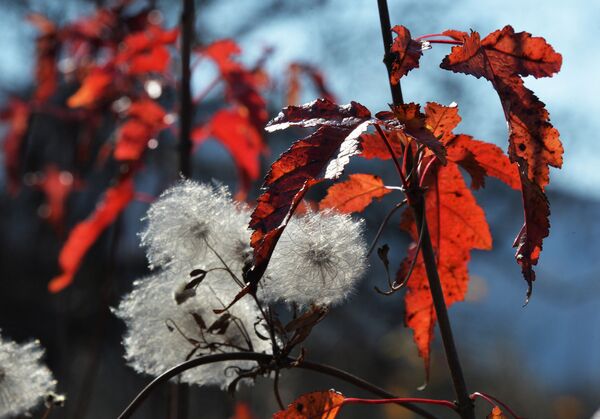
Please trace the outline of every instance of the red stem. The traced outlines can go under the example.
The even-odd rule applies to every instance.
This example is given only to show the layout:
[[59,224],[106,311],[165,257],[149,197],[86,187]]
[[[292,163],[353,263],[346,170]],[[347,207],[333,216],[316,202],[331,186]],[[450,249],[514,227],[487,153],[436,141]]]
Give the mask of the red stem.
[[373,399],[351,398],[345,398],[342,403],[342,405],[351,404],[387,404],[391,403],[398,404],[410,403],[417,404],[429,404],[443,406],[451,409],[455,411],[457,410],[457,406],[453,402],[446,400],[441,400],[422,398],[405,398],[383,399]]
[[431,44],[444,44],[459,45],[463,45],[463,42],[459,41],[451,40],[429,40],[427,41]]
[[394,164],[399,175],[405,192],[408,190],[408,184],[401,167],[390,143],[385,133],[379,125],[375,123],[375,127],[386,146],[392,158]]
[[433,167],[433,163],[437,160],[436,159],[434,156],[427,164],[420,177],[419,182],[419,187],[422,187],[425,179],[428,173],[431,169]]

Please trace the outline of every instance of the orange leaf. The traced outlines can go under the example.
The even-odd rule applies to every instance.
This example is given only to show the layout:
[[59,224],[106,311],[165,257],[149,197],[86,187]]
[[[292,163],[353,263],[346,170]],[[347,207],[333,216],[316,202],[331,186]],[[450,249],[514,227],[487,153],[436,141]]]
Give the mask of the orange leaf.
[[242,191],[248,191],[252,182],[258,179],[260,175],[260,156],[266,149],[262,136],[257,132],[245,113],[239,109],[234,110],[222,110],[215,113],[208,125],[197,128],[192,132],[192,139],[198,144],[202,143],[209,136],[215,137],[230,153],[234,161],[239,172],[241,187]]
[[[484,212],[477,204],[472,194],[465,184],[460,172],[455,164],[449,162],[448,166],[438,166],[437,180],[428,185],[426,196],[427,219],[432,241],[437,257],[437,266],[447,306],[451,306],[455,302],[464,300],[468,283],[468,273],[467,266],[472,249],[491,249],[492,240]],[[427,375],[429,374],[430,349],[436,317],[424,264],[420,254],[418,261],[408,283],[408,289],[405,296],[406,324],[413,329],[420,356],[424,359]],[[412,212],[405,212],[401,227],[410,233],[414,240],[419,240]],[[414,245],[399,269],[397,282],[401,282],[407,274],[414,252]]]
[[162,107],[152,100],[148,99],[142,99],[132,104],[128,111],[129,119],[120,127],[118,132],[114,154],[114,159],[122,161],[129,161],[138,160],[146,148],[149,140],[155,136],[166,126],[165,121],[166,113]]
[[504,415],[502,411],[498,406],[494,406],[491,412],[488,416],[485,417],[488,419],[507,419],[505,415]]
[[425,108],[425,124],[432,132],[435,137],[445,144],[454,136],[453,131],[460,122],[461,118],[458,112],[458,108],[455,104],[448,106],[444,106],[434,102],[428,102]]
[[[362,150],[360,156],[366,159],[373,159],[375,158],[385,160],[391,159],[391,156],[385,144],[379,134],[376,132],[374,133],[364,133],[360,138]],[[391,131],[387,131],[386,135],[394,152],[397,157],[401,156],[403,151],[402,146],[407,144],[408,140],[405,134],[400,130],[395,130]]]
[[232,415],[231,419],[255,419],[255,417],[252,413],[251,409],[247,403],[238,401],[235,405],[233,417]]
[[346,213],[359,212],[363,211],[374,199],[378,199],[392,192],[386,188],[381,178],[377,176],[368,174],[351,174],[348,180],[333,185],[328,189],[326,197],[319,202],[319,209],[333,208],[340,212]]
[[133,197],[134,193],[134,186],[132,177],[126,177],[120,181],[117,185],[108,189],[103,200],[89,217],[84,221],[75,226],[69,235],[66,242],[61,250],[59,257],[59,264],[63,272],[62,274],[52,279],[48,286],[50,292],[55,293],[59,292],[71,284],[73,278],[89,248],[93,245],[102,232],[113,222]]
[[477,189],[484,185],[484,175],[495,177],[505,183],[512,188],[518,190],[521,188],[521,184],[517,165],[511,162],[508,157],[500,148],[493,144],[473,139],[471,136],[461,134],[453,137],[447,146],[448,156],[448,160],[455,162],[468,171],[472,178],[472,188]]
[[283,411],[276,412],[272,419],[332,419],[336,418],[344,402],[344,396],[336,391],[331,390],[308,393],[303,395],[298,398]]
[[105,93],[105,90],[109,87],[112,82],[112,76],[107,70],[100,68],[94,68],[83,80],[80,87],[67,101],[68,106],[72,108],[81,107],[91,107],[97,102],[101,100]]

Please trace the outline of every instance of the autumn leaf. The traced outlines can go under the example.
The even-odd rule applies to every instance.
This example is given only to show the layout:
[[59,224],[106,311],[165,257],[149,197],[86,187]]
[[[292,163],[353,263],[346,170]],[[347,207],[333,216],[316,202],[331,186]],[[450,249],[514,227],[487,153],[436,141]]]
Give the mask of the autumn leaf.
[[37,59],[35,73],[35,77],[37,82],[33,100],[43,102],[50,98],[56,90],[58,81],[58,72],[56,62],[60,44],[58,29],[55,24],[45,17],[39,14],[29,14],[28,19],[38,30],[39,34],[36,40],[36,51]]
[[255,417],[252,413],[251,409],[247,403],[239,401],[235,403],[234,413],[232,417],[229,419],[255,419]]
[[116,56],[114,61],[116,65],[125,66],[127,74],[137,76],[151,72],[164,73],[168,70],[170,62],[170,54],[167,46],[176,42],[179,33],[178,29],[165,30],[157,25],[152,25],[147,27],[144,31],[140,31],[130,34],[124,39],[122,48]]
[[401,77],[405,76],[410,71],[419,67],[419,60],[422,55],[422,48],[420,43],[412,39],[410,32],[405,26],[394,26],[391,30],[397,34],[393,41],[390,51],[393,54],[392,69],[390,80],[392,84],[397,85]]
[[103,99],[106,95],[108,88],[113,81],[113,76],[108,69],[100,68],[98,67],[91,70],[88,75],[84,78],[80,87],[67,101],[68,106],[72,108],[82,107],[87,108],[91,108]]
[[230,110],[223,110],[216,112],[208,123],[203,126],[195,128],[192,133],[192,139],[198,145],[205,141],[208,137],[213,137],[219,141],[228,151],[231,155],[239,172],[240,182],[242,191],[248,191],[252,183],[258,179],[260,175],[260,155],[266,152],[267,148],[263,141],[262,137],[255,129],[249,120],[245,111],[239,108]]
[[507,418],[503,413],[501,409],[497,406],[494,406],[490,414],[486,416],[486,419],[507,419]]
[[45,217],[50,224],[60,233],[62,234],[66,201],[75,184],[73,176],[70,172],[61,170],[55,165],[51,164],[45,169],[42,180],[35,186],[39,189],[42,190],[46,198],[46,203],[48,211]]
[[478,189],[485,186],[485,176],[491,176],[500,180],[512,188],[518,190],[522,189],[517,165],[511,162],[506,154],[497,146],[493,144],[477,140],[467,135],[461,134],[452,137],[447,145],[448,156],[448,160],[455,162],[465,169],[470,175],[472,179],[471,189]]
[[249,120],[258,132],[262,132],[268,119],[268,114],[265,100],[260,94],[258,88],[263,81],[253,72],[249,70],[232,58],[242,51],[233,40],[225,39],[213,43],[197,52],[213,59],[218,68],[222,78],[226,83],[226,97],[232,104],[246,108],[249,115]]
[[[448,70],[472,75],[478,78],[483,77],[492,83],[500,98],[509,127],[509,158],[519,166],[525,212],[525,222],[515,241],[517,261],[521,266],[524,277],[528,284],[528,299],[535,277],[533,266],[537,264],[543,240],[549,233],[549,209],[544,190],[549,181],[549,166],[561,168],[563,149],[558,132],[550,122],[549,115],[543,102],[538,99],[533,92],[525,87],[522,78],[526,76],[548,77],[559,71],[562,63],[562,58],[542,37],[534,37],[526,32],[515,33],[512,27],[506,26],[501,30],[495,31],[482,40],[477,32],[466,33],[455,31],[446,33],[463,43],[453,47],[451,53],[443,59],[441,67]],[[541,223],[534,226],[533,222]]]
[[118,131],[114,153],[114,159],[121,161],[134,161],[139,159],[146,148],[149,140],[156,136],[161,130],[167,126],[165,122],[166,113],[164,109],[154,101],[149,99],[142,99],[131,104],[127,112],[128,118],[121,126]]
[[72,229],[66,241],[61,250],[59,257],[59,264],[62,270],[62,274],[52,279],[48,286],[50,292],[56,293],[61,291],[72,283],[75,274],[89,248],[93,245],[104,230],[114,221],[127,205],[134,195],[134,188],[133,179],[128,175],[116,185],[107,190],[104,198],[95,210],[86,220],[81,222]]
[[[386,145],[383,141],[379,133],[375,132],[376,133],[365,133],[360,136],[360,141],[361,151],[360,156],[366,159],[376,159],[387,160],[392,158]],[[407,144],[408,140],[403,131],[396,129],[397,130],[390,131],[384,130],[389,143],[396,156],[401,156],[403,152],[403,147]]]
[[[437,259],[437,266],[447,307],[456,302],[464,300],[468,283],[468,271],[467,266],[472,249],[490,249],[492,244],[490,232],[484,213],[467,187],[457,166],[452,162],[445,166],[437,166],[437,175],[430,176],[425,197],[427,213],[427,222]],[[408,289],[405,297],[406,323],[413,331],[419,354],[424,359],[427,376],[429,376],[430,349],[433,338],[436,316],[423,259],[420,254],[408,283]],[[418,242],[418,234],[412,212],[404,212],[401,228],[410,233],[414,241]],[[400,283],[407,275],[414,255],[415,245],[413,244],[398,273],[397,282]]]
[[362,212],[374,199],[378,199],[392,192],[386,188],[381,178],[377,176],[369,174],[351,174],[348,180],[334,184],[328,189],[326,197],[320,201],[319,206],[320,210],[331,208],[343,213]]
[[262,276],[277,242],[291,216],[309,188],[325,179],[337,179],[342,173],[350,158],[359,152],[358,138],[371,121],[371,115],[368,109],[356,102],[346,105],[337,105],[325,99],[319,99],[302,106],[288,106],[266,126],[268,131],[283,129],[293,125],[307,127],[318,126],[317,130],[307,137],[297,141],[273,163],[265,179],[263,186],[264,190],[251,217],[250,228],[255,231],[252,235],[251,244],[254,249],[254,265],[247,274],[246,281],[255,286]]
[[336,391],[331,390],[308,393],[303,395],[298,398],[284,410],[274,414],[273,419],[332,419],[336,418],[344,402],[344,396]]
[[385,123],[392,132],[400,130],[402,133],[428,149],[445,165],[446,159],[446,151],[439,138],[435,136],[432,127],[428,126],[427,116],[420,111],[420,105],[413,103],[408,103],[395,106],[391,106],[392,112],[385,111],[377,113],[376,117]]
[[311,80],[317,91],[319,97],[335,102],[335,98],[326,85],[323,74],[314,65],[303,63],[291,63],[288,68],[288,87],[286,97],[286,103],[289,105],[294,105],[298,103],[300,96],[300,77],[304,74]]
[[7,181],[7,189],[11,195],[16,194],[21,184],[20,174],[21,168],[21,147],[24,139],[27,132],[31,110],[27,103],[17,98],[11,98],[8,103],[6,108],[0,111],[0,121],[6,122],[8,126],[3,141],[4,159]]
[[517,166],[513,164],[501,149],[495,145],[474,139],[470,136],[462,134],[456,135],[453,131],[461,120],[456,104],[444,106],[434,102],[428,102],[425,108],[426,124],[445,147],[447,151],[447,158],[463,167],[472,177],[472,189],[479,189],[485,185],[485,176],[495,177],[515,189],[520,189],[520,181]]

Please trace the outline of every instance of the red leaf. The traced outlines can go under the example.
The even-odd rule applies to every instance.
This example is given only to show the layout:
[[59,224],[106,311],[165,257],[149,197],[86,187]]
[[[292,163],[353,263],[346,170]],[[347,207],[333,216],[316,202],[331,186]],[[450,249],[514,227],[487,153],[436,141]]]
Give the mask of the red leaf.
[[138,160],[147,147],[148,141],[158,134],[166,126],[165,119],[166,113],[162,107],[152,100],[148,99],[142,99],[132,104],[128,111],[129,119],[120,127],[118,132],[114,154],[114,159],[121,161],[131,161]]
[[[549,233],[549,223],[547,219],[549,211],[544,189],[549,181],[549,166],[561,168],[563,149],[558,132],[549,121],[549,115],[544,105],[530,90],[525,88],[521,76],[548,77],[559,71],[562,63],[562,58],[544,39],[525,32],[515,33],[512,27],[507,26],[500,30],[496,31],[481,40],[478,33],[472,31],[470,34],[455,32],[451,35],[461,39],[464,45],[452,47],[452,53],[444,58],[441,67],[455,72],[459,72],[485,78],[491,82],[499,95],[509,127],[509,158],[519,166],[525,209],[525,223],[515,242],[517,249],[516,258],[528,283],[528,298],[535,276],[532,267],[537,263],[543,240]],[[542,223],[534,226],[529,223],[535,220]]]
[[461,121],[456,104],[452,104],[449,106],[444,106],[434,102],[428,102],[425,108],[425,124],[432,132],[435,137],[445,145],[446,145],[449,140],[454,137],[453,131]]
[[55,91],[57,86],[57,79],[58,73],[56,65],[56,60],[59,48],[58,32],[55,24],[45,17],[39,14],[32,14],[28,16],[29,22],[36,26],[40,33],[36,40],[37,63],[36,64],[36,78],[37,84],[34,95],[34,100],[43,102],[50,98]]
[[143,31],[139,31],[127,36],[123,42],[123,48],[115,58],[115,65],[126,65],[126,72],[131,75],[139,75],[151,72],[164,73],[168,70],[170,62],[170,54],[166,46],[174,43],[177,39],[179,32],[177,28],[170,30],[166,30],[156,25],[151,25]]
[[257,89],[264,81],[264,74],[256,74],[247,69],[241,64],[233,60],[232,56],[237,55],[241,52],[240,47],[232,40],[226,39],[224,40],[216,41],[199,52],[213,59],[217,65],[223,79],[226,83],[227,87],[226,94],[229,101],[246,108],[249,114],[249,118],[256,130],[261,132],[265,125],[268,119],[268,113],[266,107],[266,102]]
[[394,128],[401,130],[409,137],[431,150],[444,165],[446,161],[446,151],[443,145],[435,135],[432,129],[427,122],[426,115],[420,111],[420,105],[413,103],[409,103],[396,106],[392,106],[393,113],[387,112],[380,112],[375,116],[388,123],[392,129],[398,123],[402,124]]
[[89,248],[93,245],[102,232],[114,221],[127,205],[134,195],[134,186],[132,177],[126,177],[120,181],[117,185],[108,189],[103,200],[96,209],[86,220],[79,223],[70,233],[59,255],[59,264],[63,272],[62,274],[52,279],[48,286],[50,292],[55,293],[59,292],[71,284],[73,278]]
[[[373,159],[375,158],[385,160],[391,159],[391,156],[385,144],[379,134],[376,132],[374,133],[368,133],[362,134],[360,138],[362,151],[361,151],[360,156],[367,159]],[[387,131],[386,135],[396,156],[401,156],[403,152],[403,146],[407,144],[408,140],[403,131],[399,130],[394,130],[392,131]]]
[[341,394],[332,390],[324,391],[308,393],[303,395],[298,398],[284,410],[274,414],[273,419],[332,419],[336,418],[344,402],[344,396]]
[[471,136],[460,134],[452,138],[447,146],[448,154],[448,160],[455,162],[468,171],[472,178],[472,188],[475,189],[484,186],[484,175],[495,177],[514,189],[521,190],[519,174],[516,164],[512,163],[503,151],[496,145],[473,139]]
[[[484,213],[465,184],[458,168],[455,164],[449,162],[448,166],[438,166],[437,181],[429,185],[426,195],[427,221],[437,258],[437,266],[447,307],[456,302],[464,300],[468,283],[468,272],[467,267],[471,249],[490,249],[492,242],[491,237]],[[414,330],[414,338],[421,356],[424,360],[428,376],[429,374],[430,349],[436,317],[424,264],[420,255],[408,284],[408,289],[405,296],[406,324]],[[412,213],[406,212],[401,227],[410,233],[414,240],[418,242],[418,235]],[[399,269],[397,282],[402,281],[407,274],[414,252],[414,245]]]
[[506,419],[508,418],[504,415],[502,411],[498,406],[494,406],[491,412],[487,417],[486,415],[486,419]]
[[27,132],[30,113],[30,106],[25,102],[16,98],[11,98],[6,109],[0,112],[0,120],[8,122],[8,128],[5,135],[3,143],[5,167],[7,176],[7,185],[9,193],[14,195],[18,190],[21,182],[20,177],[21,157],[20,159],[21,146]]
[[45,170],[43,178],[37,187],[43,191],[46,197],[46,202],[49,210],[46,217],[48,222],[61,234],[63,228],[65,204],[68,197],[74,186],[74,181],[73,176],[70,172],[62,171],[55,165],[49,165]]
[[262,136],[257,132],[242,109],[234,110],[222,110],[215,113],[209,123],[204,126],[196,128],[192,133],[192,138],[196,144],[201,144],[207,137],[214,137],[228,150],[234,161],[239,172],[241,187],[243,191],[247,192],[252,183],[260,177],[260,155],[266,151],[266,146],[263,142]]
[[392,63],[392,71],[390,79],[392,84],[397,85],[401,77],[405,76],[410,71],[419,67],[419,60],[422,55],[422,50],[421,45],[419,42],[412,40],[410,32],[405,26],[396,26],[391,29],[397,34],[390,49],[391,53],[395,54]]
[[251,410],[248,404],[244,402],[238,401],[235,405],[234,413],[231,419],[255,419],[255,416],[253,415]]
[[297,141],[273,163],[263,185],[264,192],[258,199],[258,203],[251,217],[250,228],[254,230],[251,241],[254,252],[254,265],[246,279],[253,287],[260,280],[269,261],[272,252],[289,219],[309,188],[324,179],[337,179],[352,156],[358,153],[358,137],[366,128],[371,119],[370,111],[355,101],[348,105],[340,106],[323,99],[320,99],[300,107],[290,106],[284,109],[266,128],[271,131],[286,128],[291,125],[308,126],[320,125],[318,129],[306,138]]
[[300,90],[300,77],[303,73],[310,79],[316,88],[319,96],[332,102],[337,101],[326,85],[323,75],[315,66],[304,63],[293,63],[289,65],[288,72],[288,89],[286,97],[286,101],[288,105],[294,105],[298,103]]
[[374,199],[378,199],[392,192],[386,188],[381,178],[377,176],[368,174],[352,174],[347,181],[334,184],[328,189],[326,197],[319,202],[319,209],[332,208],[343,213],[362,212]]
[[113,75],[108,70],[101,68],[93,68],[83,80],[80,87],[67,101],[68,106],[72,108],[81,107],[91,108],[98,102],[104,98],[109,87],[113,81]]

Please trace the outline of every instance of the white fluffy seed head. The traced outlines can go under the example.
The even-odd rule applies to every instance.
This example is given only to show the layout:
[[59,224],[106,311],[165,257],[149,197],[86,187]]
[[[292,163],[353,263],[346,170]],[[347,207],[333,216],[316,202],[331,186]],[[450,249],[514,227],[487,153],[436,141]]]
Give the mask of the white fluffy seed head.
[[51,371],[41,362],[44,355],[44,350],[37,341],[21,344],[0,338],[0,418],[10,417],[24,414],[43,400],[51,392],[55,390],[56,382],[53,378]]
[[249,220],[249,210],[233,202],[227,188],[223,186],[213,186],[185,180],[164,192],[150,207],[147,214],[147,227],[141,234],[142,245],[146,247],[147,256],[151,267],[166,266],[175,263],[188,268],[199,267],[208,267],[222,265],[215,253],[234,265],[244,258],[240,254],[235,252],[242,247],[240,243],[248,244],[250,235],[247,225]]
[[[264,323],[260,322],[260,314],[253,300],[246,296],[227,311],[231,318],[225,330],[209,332],[209,327],[223,315],[214,314],[213,309],[221,309],[232,300],[241,288],[222,270],[209,272],[196,289],[196,295],[178,305],[173,295],[181,288],[187,273],[168,270],[135,282],[133,291],[122,300],[115,314],[126,322],[127,330],[123,343],[126,351],[125,358],[136,371],[156,376],[191,357],[211,354],[249,350],[266,353],[271,351],[270,342],[261,339],[255,331],[268,336]],[[183,382],[200,385],[218,385],[224,389],[236,378],[235,369],[248,369],[256,365],[248,361],[231,361],[204,365],[187,371],[180,376]]]
[[330,211],[322,212],[311,212],[301,217],[293,217],[283,233],[276,247],[262,282],[261,296],[268,302],[283,301],[305,305],[313,304],[322,305],[331,305],[341,302],[353,291],[358,280],[367,268],[366,245],[363,236],[363,221],[353,221],[350,216]]

